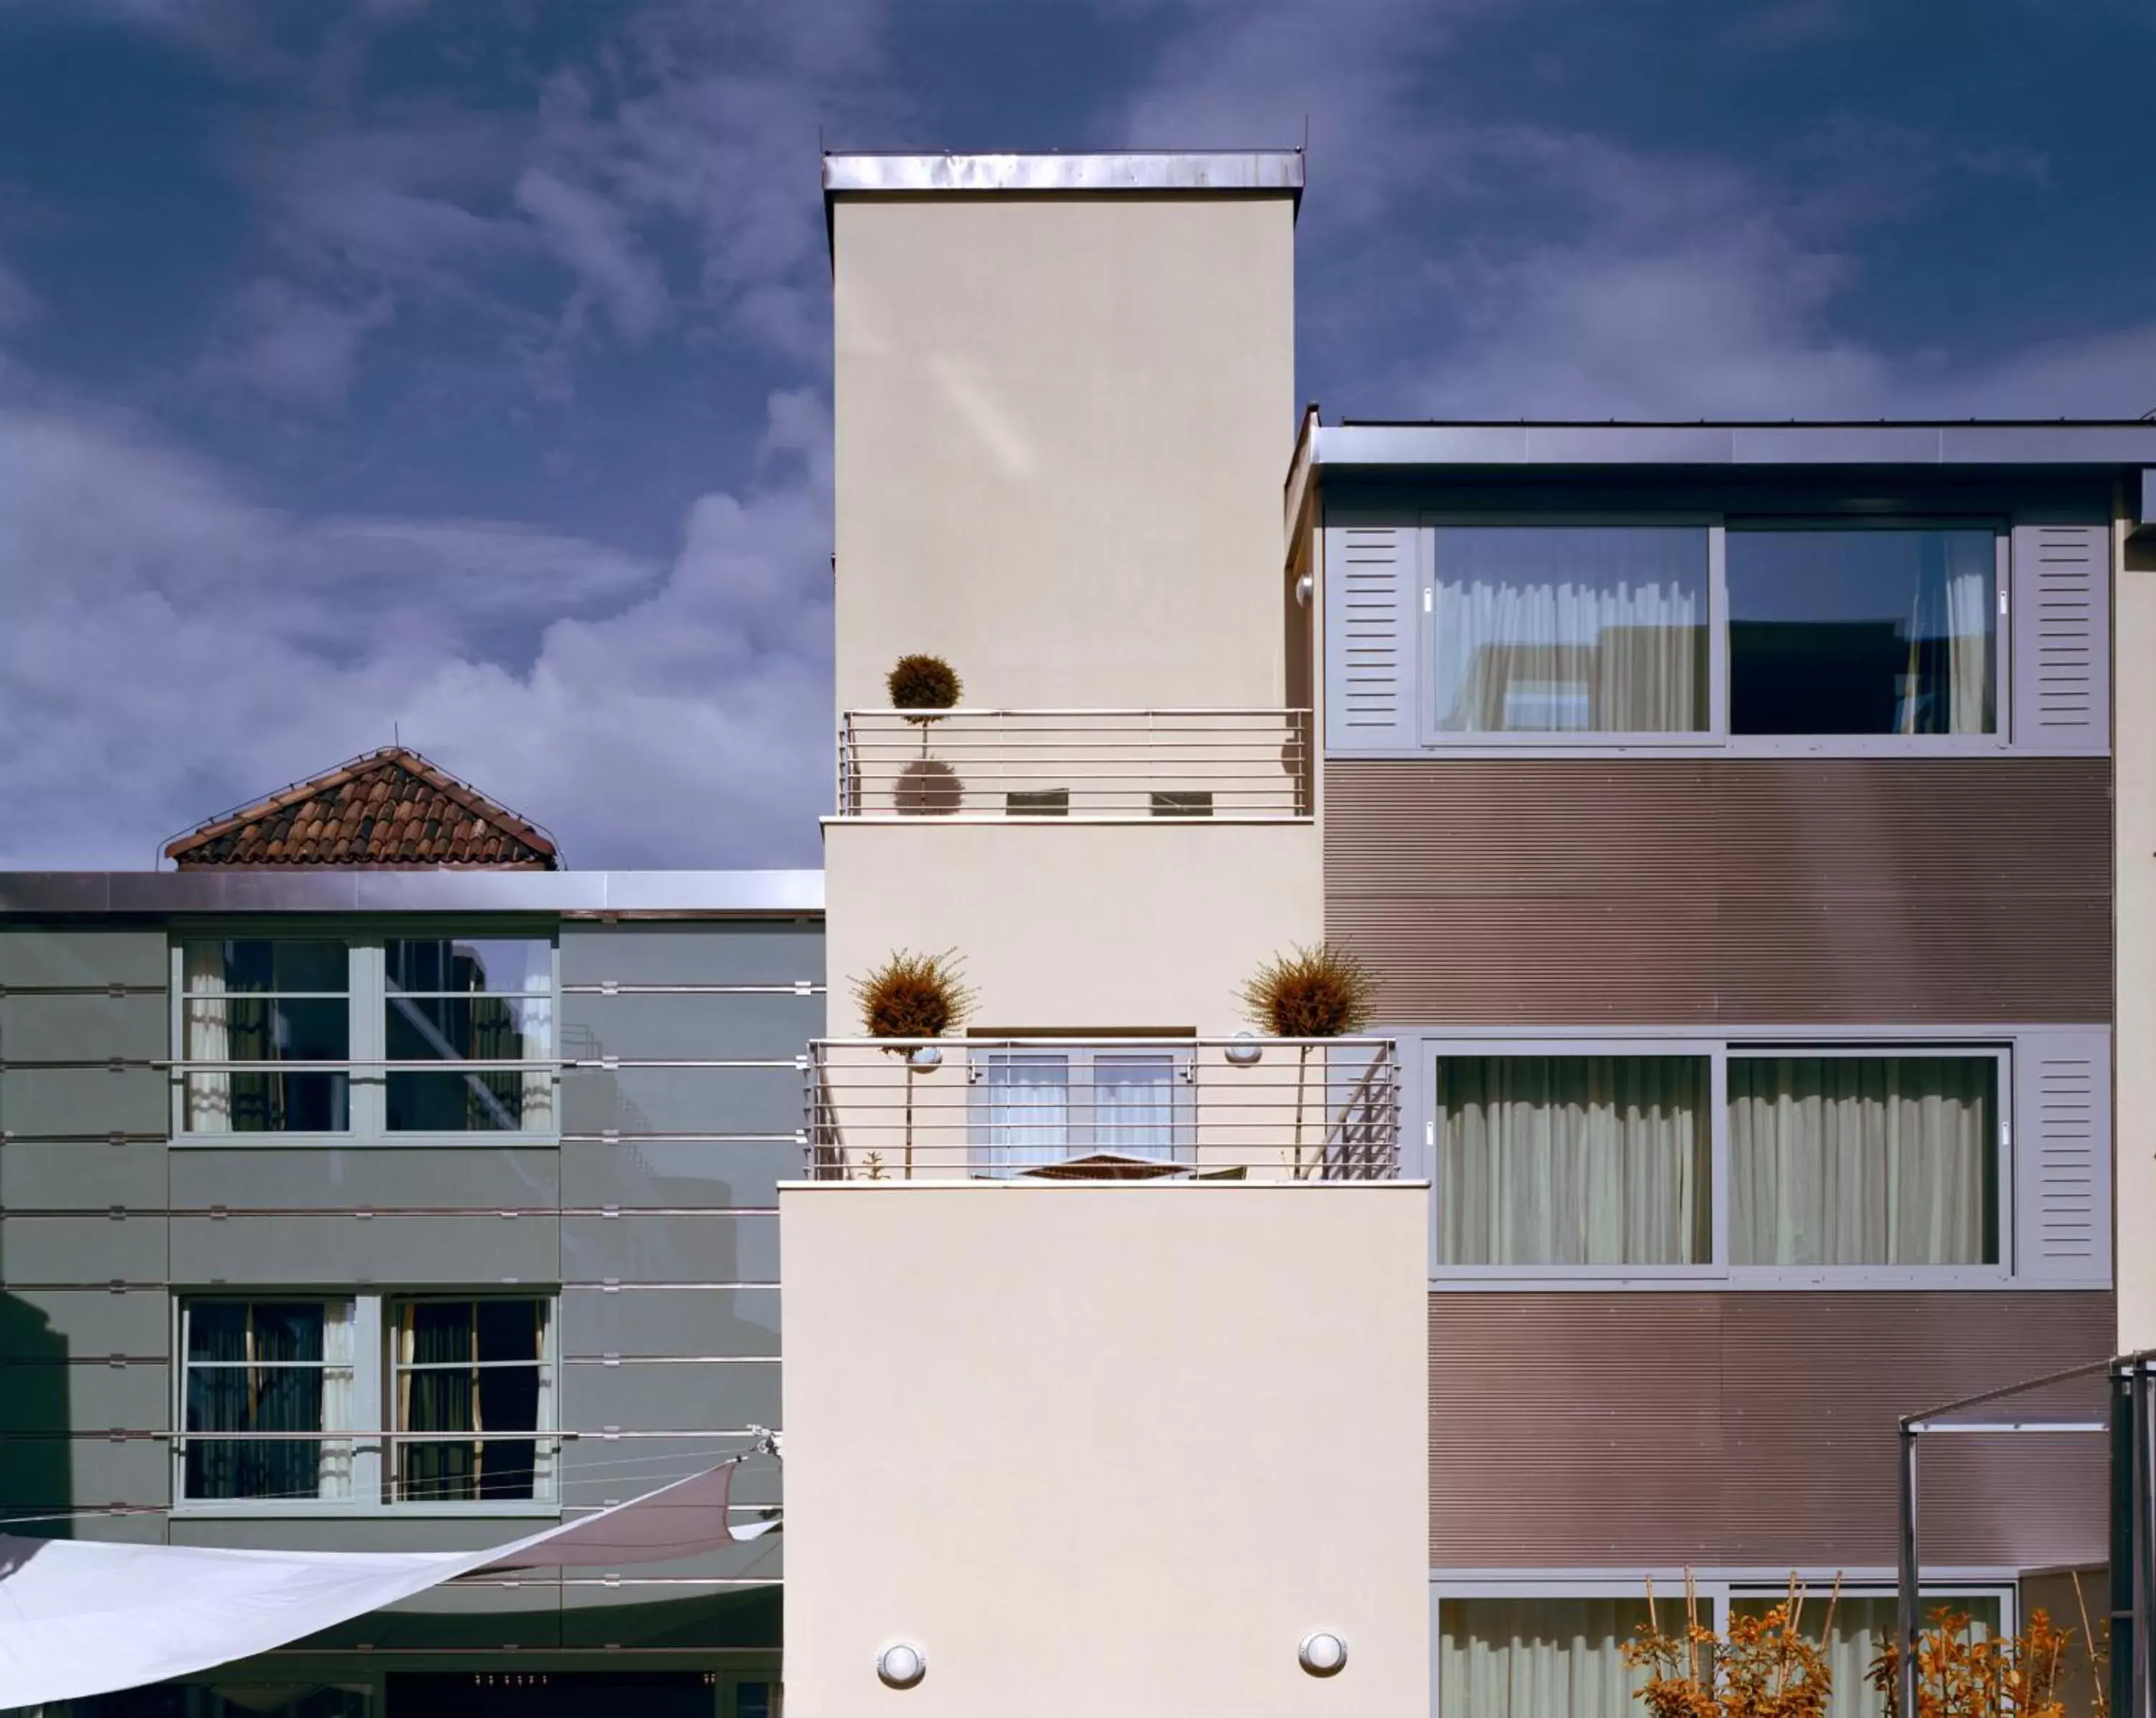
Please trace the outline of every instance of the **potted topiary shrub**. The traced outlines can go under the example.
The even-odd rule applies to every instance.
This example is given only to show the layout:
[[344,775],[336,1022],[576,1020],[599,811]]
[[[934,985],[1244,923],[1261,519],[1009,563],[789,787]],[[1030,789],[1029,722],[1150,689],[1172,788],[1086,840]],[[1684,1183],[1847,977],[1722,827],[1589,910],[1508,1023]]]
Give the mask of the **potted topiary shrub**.
[[[1242,998],[1248,1017],[1261,1029],[1276,1036],[1304,1040],[1349,1036],[1363,1030],[1373,1016],[1376,996],[1376,978],[1356,955],[1328,942],[1294,950],[1268,960],[1244,987]],[[1313,1045],[1300,1044],[1294,1141],[1294,1175],[1303,1179],[1302,1136],[1307,1063]]]
[[963,694],[963,681],[946,661],[933,655],[916,653],[901,656],[887,676],[886,686],[893,707],[921,732],[921,755],[901,769],[895,790],[896,808],[901,815],[937,815],[954,814],[960,807],[963,786],[950,764],[931,759],[927,754],[929,729],[942,712],[955,707]]
[[[935,1038],[958,1027],[971,1012],[973,996],[959,975],[962,961],[952,951],[920,954],[901,949],[852,985],[865,1032],[871,1038],[898,1040]],[[941,1066],[941,1052],[932,1046],[913,1045],[901,1050],[894,1045],[886,1053],[904,1055],[906,1071],[904,1106],[903,1178],[911,1180],[914,1154],[912,1076]]]

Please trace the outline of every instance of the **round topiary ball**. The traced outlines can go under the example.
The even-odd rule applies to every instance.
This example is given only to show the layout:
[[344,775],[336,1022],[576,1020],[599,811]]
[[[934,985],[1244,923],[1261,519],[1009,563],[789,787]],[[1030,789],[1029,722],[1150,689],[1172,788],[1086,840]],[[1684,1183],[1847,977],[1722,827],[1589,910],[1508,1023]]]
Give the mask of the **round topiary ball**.
[[887,687],[893,707],[901,710],[947,710],[957,705],[963,692],[963,682],[948,663],[933,655],[910,654],[901,657],[887,677]]

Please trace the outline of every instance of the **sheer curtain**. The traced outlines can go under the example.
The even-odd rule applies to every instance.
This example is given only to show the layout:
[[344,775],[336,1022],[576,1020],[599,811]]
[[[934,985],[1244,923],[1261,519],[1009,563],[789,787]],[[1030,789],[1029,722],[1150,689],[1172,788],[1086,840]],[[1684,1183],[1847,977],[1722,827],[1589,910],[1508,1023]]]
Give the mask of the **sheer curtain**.
[[1920,540],[1922,559],[1907,633],[1907,660],[1897,708],[1897,730],[1904,733],[1984,733],[1994,729],[1994,594],[1996,568],[1995,538],[1989,532],[1953,531],[1923,533]]
[[[183,950],[185,1056],[191,1060],[222,1062],[231,1060],[223,944],[187,943]],[[231,1072],[188,1073],[185,1078],[184,1103],[187,1129],[199,1133],[228,1133],[233,1130]]]
[[1711,1258],[1710,1133],[1707,1124],[1708,1066],[1705,1057],[1446,1057],[1439,1062],[1437,1134],[1441,1262],[1449,1264],[1680,1264]]
[[1178,1143],[1174,1122],[1176,1058],[1163,1055],[1101,1055],[1093,1057],[1089,1095],[1091,1107],[1093,1150],[1128,1156],[1165,1157],[1175,1155]]
[[1997,1064],[1993,1057],[1732,1057],[1728,1072],[1731,1258],[1735,1264],[1851,1265],[1942,1265],[1989,1263],[1998,1258],[1994,1196],[1997,1131]]
[[1625,1666],[1617,1650],[1649,1618],[1645,1599],[1539,1598],[1443,1598],[1439,1603],[1439,1718],[1632,1718],[1643,1710],[1632,1695],[1645,1678]]
[[1460,527],[1437,530],[1433,604],[1437,726],[1446,732],[1691,732],[1707,727],[1707,533],[1698,527]]
[[1068,1057],[1060,1054],[1011,1053],[993,1055],[988,1061],[984,1124],[989,1167],[998,1169],[1020,1169],[1062,1161],[1070,1155],[1070,1073]]
[[[321,1376],[320,1422],[325,1430],[355,1430],[357,1363],[354,1304],[348,1300],[326,1306],[322,1340],[324,1366]],[[325,1499],[348,1499],[352,1494],[354,1445],[348,1440],[326,1441],[320,1447],[319,1494]]]

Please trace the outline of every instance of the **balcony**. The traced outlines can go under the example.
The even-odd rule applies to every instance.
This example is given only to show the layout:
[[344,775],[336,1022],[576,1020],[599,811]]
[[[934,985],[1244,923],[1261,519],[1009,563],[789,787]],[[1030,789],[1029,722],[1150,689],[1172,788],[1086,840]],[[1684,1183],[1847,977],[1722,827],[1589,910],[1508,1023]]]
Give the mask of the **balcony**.
[[1376,1038],[1283,1039],[1245,1037],[859,1039],[815,1041],[806,1060],[807,1177],[814,1180],[1184,1180],[1371,1181],[1398,1178],[1399,1119],[1397,1063],[1391,1042]]
[[1106,821],[1204,818],[1244,821],[1303,821],[1313,815],[1312,712],[1297,709],[959,709],[942,712],[852,711],[841,719],[837,807],[841,818],[1064,819]]

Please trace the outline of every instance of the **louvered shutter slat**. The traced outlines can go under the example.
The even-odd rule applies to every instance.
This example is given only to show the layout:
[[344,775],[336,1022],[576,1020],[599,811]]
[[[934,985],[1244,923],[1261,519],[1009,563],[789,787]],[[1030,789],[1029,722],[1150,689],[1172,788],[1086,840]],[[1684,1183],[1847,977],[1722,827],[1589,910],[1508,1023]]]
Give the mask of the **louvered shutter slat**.
[[2022,1278],[2061,1285],[2108,1286],[2111,1278],[2111,1206],[2110,1036],[2105,1030],[2090,1029],[2023,1034],[2015,1056],[2015,1272]]
[[1332,527],[1325,533],[1329,612],[1327,618],[1327,749],[1342,752],[1387,750],[1415,743],[1413,610],[1415,532],[1404,527]]
[[2017,525],[2012,535],[2013,638],[2012,738],[2016,748],[2085,752],[2108,748],[2110,530],[2102,525]]

